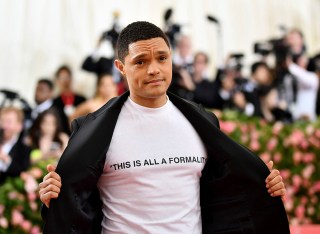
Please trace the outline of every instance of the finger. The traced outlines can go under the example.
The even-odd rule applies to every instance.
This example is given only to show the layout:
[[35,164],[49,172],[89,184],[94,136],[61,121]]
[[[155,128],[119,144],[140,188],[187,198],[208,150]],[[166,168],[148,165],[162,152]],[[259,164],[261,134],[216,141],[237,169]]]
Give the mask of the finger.
[[271,188],[272,187],[278,183],[282,182],[282,177],[279,175],[275,177],[267,182],[266,186],[267,188]]
[[268,169],[271,171],[273,167],[273,161],[269,161],[266,165],[267,165]]
[[285,189],[284,184],[283,182],[280,182],[275,185],[269,188],[268,191],[269,193],[273,193],[279,190],[284,189]]
[[272,193],[271,195],[272,197],[281,196],[281,199],[284,200],[286,193],[286,189],[280,189],[282,190],[278,190]]
[[62,185],[61,182],[56,180],[56,179],[51,178],[47,180],[40,183],[39,185],[39,189],[43,189],[47,187],[50,187],[50,185],[55,186],[59,188],[61,188]]
[[53,179],[57,180],[57,181],[61,182],[61,178],[56,172],[52,171],[53,172],[49,172],[43,179],[43,181],[45,181],[52,178]]
[[47,186],[40,189],[39,192],[39,193],[43,194],[47,193],[52,192],[59,194],[60,193],[60,189],[61,187],[51,184]]
[[49,193],[44,193],[40,194],[40,199],[49,209],[50,201],[51,199],[56,198],[58,197],[58,193],[52,192],[47,192]]
[[48,164],[47,166],[47,170],[48,172],[55,171],[56,167],[53,165],[52,164]]
[[280,175],[280,174],[279,170],[273,169],[268,176],[265,181],[267,183],[272,180],[276,177]]

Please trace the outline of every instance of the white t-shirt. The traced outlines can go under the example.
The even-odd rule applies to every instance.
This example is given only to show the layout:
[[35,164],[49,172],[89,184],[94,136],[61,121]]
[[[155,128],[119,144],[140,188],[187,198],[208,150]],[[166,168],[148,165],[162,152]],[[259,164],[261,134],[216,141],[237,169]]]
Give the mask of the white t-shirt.
[[165,234],[172,233],[196,234],[201,232],[200,188],[199,181],[207,157],[205,148],[200,138],[190,123],[169,99],[166,104],[159,108],[149,108],[138,105],[128,98],[121,110],[109,148],[103,173],[99,180],[98,185],[103,203],[103,210],[102,233],[154,233]]

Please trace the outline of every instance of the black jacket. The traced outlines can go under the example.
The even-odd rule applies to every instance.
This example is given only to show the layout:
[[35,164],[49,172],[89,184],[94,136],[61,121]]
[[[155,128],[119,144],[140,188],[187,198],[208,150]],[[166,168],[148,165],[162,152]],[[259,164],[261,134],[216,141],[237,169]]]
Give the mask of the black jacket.
[[14,144],[12,148],[8,154],[11,157],[12,161],[6,172],[0,172],[0,184],[4,182],[7,177],[14,177],[19,176],[21,172],[26,171],[30,165],[30,155],[31,149],[22,142],[21,138],[19,138],[15,145]]
[[[170,99],[192,124],[200,136],[207,150],[208,159],[202,173],[200,184],[201,199],[201,208],[203,233],[218,233],[231,234],[235,233],[280,234],[290,233],[288,222],[281,198],[274,198],[269,195],[265,186],[265,180],[270,172],[262,160],[247,149],[236,143],[218,129],[218,119],[211,113],[206,112],[202,107],[184,100],[172,94],[168,93]],[[62,177],[62,187],[58,199],[51,200],[50,209],[44,208],[43,212],[45,221],[44,233],[101,233],[102,205],[97,187],[97,183],[104,166],[105,159],[116,123],[123,104],[128,96],[128,92],[121,96],[110,101],[98,111],[76,120],[73,123],[74,131],[67,147],[61,158],[56,171]]]

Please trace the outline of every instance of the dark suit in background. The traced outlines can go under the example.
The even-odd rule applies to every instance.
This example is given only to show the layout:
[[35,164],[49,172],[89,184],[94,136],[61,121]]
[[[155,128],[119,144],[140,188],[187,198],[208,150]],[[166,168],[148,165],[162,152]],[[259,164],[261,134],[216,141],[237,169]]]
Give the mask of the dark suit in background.
[[11,157],[12,161],[6,172],[0,172],[0,184],[4,182],[7,177],[14,177],[19,176],[21,172],[26,171],[30,165],[30,155],[31,149],[23,143],[21,139],[19,138],[15,145],[14,144],[11,150],[10,149],[9,156]]

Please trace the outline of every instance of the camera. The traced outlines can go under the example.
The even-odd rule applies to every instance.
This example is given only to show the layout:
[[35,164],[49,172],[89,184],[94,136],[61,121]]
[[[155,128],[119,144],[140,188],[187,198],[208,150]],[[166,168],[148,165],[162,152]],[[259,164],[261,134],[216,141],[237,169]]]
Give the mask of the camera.
[[170,7],[169,9],[167,9],[164,15],[165,29],[165,33],[169,40],[172,47],[173,48],[175,48],[176,44],[176,35],[178,35],[180,33],[181,29],[181,25],[179,24],[172,23],[170,19],[173,13],[173,11]]
[[230,58],[227,64],[226,63],[226,68],[230,70],[232,70],[241,71],[241,70],[243,66],[243,62],[244,54],[240,53],[234,53],[229,55]]

